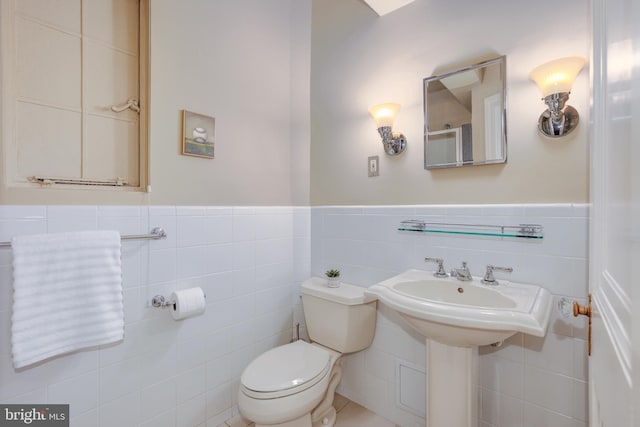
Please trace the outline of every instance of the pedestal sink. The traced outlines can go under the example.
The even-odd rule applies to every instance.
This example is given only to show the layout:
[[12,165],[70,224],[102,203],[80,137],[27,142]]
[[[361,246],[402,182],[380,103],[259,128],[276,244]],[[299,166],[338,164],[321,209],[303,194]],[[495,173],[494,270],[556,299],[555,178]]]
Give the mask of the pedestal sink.
[[483,285],[476,276],[469,283],[452,278],[435,278],[432,272],[420,270],[409,270],[398,275],[369,287],[365,293],[378,299],[399,313],[412,327],[426,338],[427,400],[427,427],[473,427],[477,420],[477,400],[474,392],[475,374],[473,350],[478,346],[499,342],[519,332],[543,337],[546,333],[552,306],[552,296],[547,290],[538,286],[502,281],[497,285]]

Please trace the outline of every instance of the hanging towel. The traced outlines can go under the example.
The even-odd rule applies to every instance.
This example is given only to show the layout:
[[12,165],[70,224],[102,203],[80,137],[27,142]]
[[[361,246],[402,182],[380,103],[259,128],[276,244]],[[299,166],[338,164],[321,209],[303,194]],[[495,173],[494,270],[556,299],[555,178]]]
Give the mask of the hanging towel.
[[54,356],[85,348],[123,340],[124,330],[123,297],[121,276],[120,235],[115,231],[87,231],[14,237],[12,241],[14,288],[11,332],[13,363],[15,368],[20,368]]

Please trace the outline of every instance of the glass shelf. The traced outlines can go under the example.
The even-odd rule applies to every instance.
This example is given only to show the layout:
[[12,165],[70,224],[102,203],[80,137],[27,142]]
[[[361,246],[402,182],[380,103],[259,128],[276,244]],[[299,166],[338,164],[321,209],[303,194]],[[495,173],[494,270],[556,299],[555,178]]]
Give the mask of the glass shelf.
[[406,220],[401,222],[400,226],[397,230],[402,231],[429,233],[438,233],[458,235],[467,235],[497,237],[506,237],[530,239],[543,239],[543,226],[536,224],[502,225],[461,224],[451,223],[433,223],[416,220]]

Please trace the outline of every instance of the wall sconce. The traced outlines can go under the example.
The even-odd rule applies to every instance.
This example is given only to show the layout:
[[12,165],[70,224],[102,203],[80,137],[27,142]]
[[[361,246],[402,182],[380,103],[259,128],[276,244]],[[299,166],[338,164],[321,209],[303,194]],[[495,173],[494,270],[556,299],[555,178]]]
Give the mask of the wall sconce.
[[530,72],[529,77],[538,85],[548,109],[541,114],[538,121],[538,130],[545,136],[551,138],[558,138],[567,135],[577,127],[579,120],[579,115],[576,109],[566,104],[570,94],[572,85],[576,77],[585,64],[585,59],[578,57],[568,57],[551,61],[541,65]]
[[396,132],[392,132],[392,128],[395,117],[400,108],[400,104],[394,103],[386,103],[373,106],[369,108],[369,112],[376,122],[377,128],[382,140],[385,152],[389,155],[394,156],[400,154],[405,150],[407,142],[405,137],[403,134]]

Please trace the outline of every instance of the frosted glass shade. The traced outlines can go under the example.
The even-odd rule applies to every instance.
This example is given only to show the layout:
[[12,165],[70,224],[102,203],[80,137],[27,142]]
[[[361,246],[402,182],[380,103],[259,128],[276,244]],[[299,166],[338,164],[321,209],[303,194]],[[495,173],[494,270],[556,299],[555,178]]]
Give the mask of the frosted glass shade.
[[542,94],[543,98],[555,93],[570,92],[573,83],[576,77],[585,64],[585,59],[580,57],[567,57],[548,62],[537,67],[529,73],[529,78],[537,84]]
[[384,127],[392,127],[396,115],[400,108],[400,104],[394,103],[383,103],[385,104],[380,104],[370,107],[368,111],[376,122],[377,128]]

